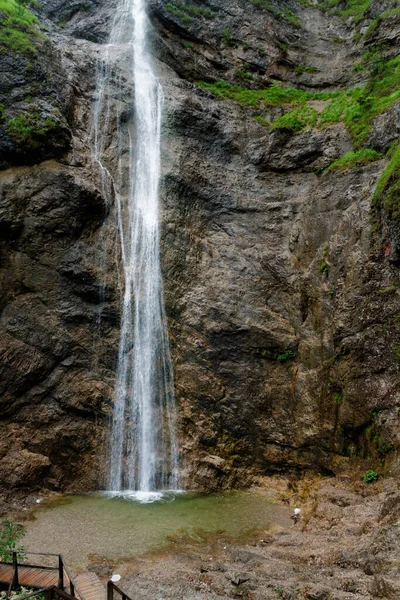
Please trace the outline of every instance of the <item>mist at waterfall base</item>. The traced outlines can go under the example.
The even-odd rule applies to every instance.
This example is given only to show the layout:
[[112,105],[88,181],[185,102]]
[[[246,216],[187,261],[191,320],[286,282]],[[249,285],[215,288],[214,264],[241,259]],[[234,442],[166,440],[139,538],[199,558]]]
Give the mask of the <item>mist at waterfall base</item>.
[[[178,452],[175,430],[175,405],[172,363],[170,355],[160,262],[159,229],[159,197],[161,118],[163,99],[162,88],[153,69],[147,43],[149,23],[146,13],[146,0],[121,0],[116,8],[109,41],[105,46],[98,68],[96,98],[92,131],[94,160],[99,169],[102,191],[110,205],[115,204],[120,246],[119,268],[121,283],[121,327],[113,414],[111,428],[107,490],[109,495],[120,496],[141,502],[153,502],[179,489]],[[131,118],[122,118],[120,97],[123,88],[118,83],[127,77],[132,79],[132,98],[127,100],[134,110]],[[110,130],[114,139],[110,142]]]

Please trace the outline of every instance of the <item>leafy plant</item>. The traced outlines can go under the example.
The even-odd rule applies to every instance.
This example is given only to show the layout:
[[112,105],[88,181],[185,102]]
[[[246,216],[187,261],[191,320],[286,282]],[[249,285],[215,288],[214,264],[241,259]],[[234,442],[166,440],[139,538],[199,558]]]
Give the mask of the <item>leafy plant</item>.
[[24,559],[24,548],[19,543],[25,534],[25,529],[10,519],[5,519],[2,524],[2,528],[0,531],[0,560],[8,562],[12,560],[13,552],[17,552],[18,559]]
[[343,392],[336,392],[334,395],[334,400],[335,404],[340,405],[342,403],[343,397]]
[[368,470],[365,474],[363,478],[364,482],[367,483],[372,483],[378,480],[379,476],[374,470]]
[[236,76],[241,78],[242,79],[252,79],[253,77],[252,73],[251,73],[244,68],[245,69],[240,69],[236,72]]
[[[16,600],[33,592],[35,590],[21,586],[18,590],[12,590],[10,596],[4,591],[0,592],[0,600]],[[44,600],[44,594],[38,594],[30,599],[32,600]]]
[[232,37],[230,28],[229,27],[224,30],[223,35],[224,39],[227,43],[227,44],[231,46],[235,44],[234,43]]
[[291,349],[286,349],[285,352],[279,355],[278,355],[276,360],[282,362],[292,359],[294,359],[296,356],[295,352]]
[[329,266],[327,262],[323,261],[320,265],[320,270],[322,274],[327,275],[329,274]]

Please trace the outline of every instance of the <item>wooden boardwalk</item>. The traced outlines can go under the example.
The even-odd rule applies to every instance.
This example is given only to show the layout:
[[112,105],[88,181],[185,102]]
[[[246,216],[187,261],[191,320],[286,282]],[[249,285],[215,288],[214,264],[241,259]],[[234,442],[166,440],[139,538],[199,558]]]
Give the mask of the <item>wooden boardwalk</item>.
[[[59,573],[58,569],[18,565],[18,573],[19,585],[30,588],[37,588],[39,589],[52,586],[57,586],[59,578]],[[10,583],[13,575],[13,564],[0,563],[0,583],[7,585]],[[68,584],[67,580],[65,583]]]
[[[106,600],[107,595],[105,588],[95,573],[89,572],[79,574],[73,578],[73,586],[71,590],[71,581],[64,569],[63,574],[63,588],[69,593],[78,600]],[[18,585],[28,588],[40,589],[54,587],[58,588],[60,581],[60,572],[59,568],[46,567],[18,564]],[[0,583],[8,587],[13,578],[14,570],[13,564],[3,563],[0,562]]]
[[106,600],[106,591],[103,585],[98,577],[95,573],[91,572],[87,572],[80,574],[75,577],[75,583],[76,589],[84,600]]

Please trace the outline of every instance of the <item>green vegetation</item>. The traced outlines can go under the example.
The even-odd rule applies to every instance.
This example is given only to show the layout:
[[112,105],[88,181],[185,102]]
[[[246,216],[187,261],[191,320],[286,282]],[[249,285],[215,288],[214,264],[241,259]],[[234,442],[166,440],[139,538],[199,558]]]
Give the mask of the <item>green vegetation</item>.
[[400,143],[396,143],[396,145],[392,147],[388,153],[390,160],[386,167],[380,176],[378,180],[373,199],[374,206],[378,208],[383,207],[390,216],[395,218],[400,216]]
[[295,352],[291,349],[286,349],[283,353],[277,356],[276,360],[282,362],[284,362],[291,359],[294,359],[296,356]]
[[241,78],[242,79],[249,79],[249,80],[253,79],[253,77],[252,73],[251,73],[244,68],[243,69],[239,69],[236,73],[236,76]]
[[378,480],[379,476],[374,470],[368,470],[365,474],[363,478],[364,482],[367,483],[372,483]]
[[27,54],[31,54],[35,52],[35,42],[39,41],[42,37],[37,28],[39,22],[37,18],[25,5],[37,3],[20,0],[0,0],[0,52],[9,51],[16,53]]
[[12,560],[12,553],[16,552],[19,559],[24,559],[24,548],[19,543],[22,538],[25,534],[25,530],[11,519],[5,519],[2,524],[2,527],[0,531],[0,561],[8,561]]
[[279,40],[275,40],[275,44],[283,53],[287,53],[288,49],[288,44]]
[[396,356],[399,361],[400,359],[400,344],[396,343],[397,344],[393,344],[393,349]]
[[226,28],[223,33],[223,35],[224,39],[228,45],[234,45],[234,43],[232,37],[230,28]]
[[280,16],[280,11],[276,8],[274,6],[269,0],[249,0],[253,5],[259,8],[265,9],[269,11],[276,16]]
[[286,7],[285,8],[281,14],[282,18],[292,25],[297,28],[301,28],[301,24],[296,14]]
[[343,392],[336,392],[334,395],[334,401],[336,405],[340,405],[342,403],[343,399]]
[[259,8],[267,10],[272,13],[275,17],[280,18],[284,20],[292,25],[297,28],[301,28],[301,24],[296,14],[288,8],[284,6],[283,10],[280,10],[273,5],[269,0],[249,0],[253,5]]
[[215,83],[197,82],[198,85],[211,91],[224,98],[228,98],[243,106],[265,107],[272,106],[279,106],[285,104],[297,106],[304,105],[306,101],[312,99],[316,96],[320,99],[330,99],[330,93],[313,94],[294,88],[287,88],[274,84],[270,88],[259,90],[251,90],[232,85],[225,82],[221,81]]
[[288,129],[295,133],[300,131],[307,127],[313,127],[317,124],[318,114],[316,110],[306,105],[285,114],[274,121],[272,125],[273,128],[284,129]]
[[172,5],[184,12],[193,17],[203,17],[211,20],[214,16],[213,12],[209,9],[205,7],[198,6],[190,3],[186,3],[181,1],[175,1]]
[[166,6],[166,10],[180,19],[185,23],[190,23],[193,19],[193,17],[203,17],[211,20],[214,16],[213,12],[210,9],[179,1],[175,1],[174,3],[168,3]]
[[[207,83],[201,82],[197,83],[222,97],[230,99],[244,106],[253,106],[262,109],[269,106],[285,106],[287,113],[271,124],[275,127],[287,127],[295,132],[299,132],[306,127],[313,127],[317,126],[323,128],[338,122],[342,120],[350,132],[355,150],[361,149],[367,140],[374,119],[400,98],[400,56],[390,60],[385,60],[379,49],[365,54],[364,60],[372,74],[371,78],[364,88],[357,87],[342,91],[324,92],[313,93],[288,87],[282,87],[276,84],[267,89],[257,90],[250,90],[231,85],[225,82]],[[313,100],[324,100],[329,101],[326,107],[319,113],[307,106],[307,102]]]
[[310,66],[297,65],[295,69],[296,74],[311,73],[316,73],[317,71],[318,70],[314,67]]
[[327,171],[338,170],[346,170],[358,165],[364,165],[373,162],[382,158],[382,154],[379,153],[372,149],[365,148],[355,152],[349,152],[347,153],[339,159],[335,161],[328,167]]
[[6,131],[8,135],[15,144],[20,152],[25,152],[28,150],[34,150],[38,148],[45,142],[46,138],[51,131],[55,129],[56,125],[55,121],[51,118],[47,118],[43,120],[37,112],[32,111],[31,113],[24,113],[8,121],[6,125]]
[[266,127],[270,127],[271,126],[271,122],[264,118],[260,116],[255,116],[254,118],[257,122]]
[[330,14],[338,15],[344,18],[349,17],[358,17],[362,16],[369,7],[372,1],[373,0],[319,0],[318,7],[326,11]]
[[320,265],[320,269],[321,273],[327,276],[328,276],[329,272],[329,265],[327,262],[323,261]]
[[[0,592],[0,600],[17,600],[30,594],[34,592],[34,590],[30,588],[26,588],[22,586],[16,590],[12,590],[9,596],[6,591]],[[38,595],[32,596],[30,600],[44,600],[44,594],[36,594]]]
[[378,293],[384,295],[389,295],[393,294],[397,292],[398,288],[396,285],[391,285],[381,290],[380,289]]
[[193,20],[192,19],[187,13],[179,9],[176,5],[169,3],[166,6],[166,10],[180,19],[185,23],[189,23]]

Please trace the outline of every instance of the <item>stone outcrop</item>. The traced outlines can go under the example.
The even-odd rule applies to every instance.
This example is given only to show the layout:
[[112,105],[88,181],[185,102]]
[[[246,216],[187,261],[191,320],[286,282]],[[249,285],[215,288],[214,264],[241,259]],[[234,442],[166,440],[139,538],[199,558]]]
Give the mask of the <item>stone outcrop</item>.
[[[370,206],[376,183],[387,162],[385,158],[339,171],[326,168],[354,147],[348,129],[341,120],[326,128],[308,127],[299,132],[269,127],[255,120],[258,109],[223,99],[194,83],[219,81],[257,90],[278,82],[308,91],[340,89],[367,81],[365,73],[351,70],[371,42],[353,40],[356,26],[348,20],[291,2],[270,11],[245,0],[205,0],[194,5],[210,13],[195,13],[184,19],[164,0],[148,2],[153,26],[153,45],[165,97],[162,160],[162,259],[179,416],[182,467],[188,485],[209,488],[244,486],[266,472],[309,469],[333,473],[352,458],[373,459],[375,467],[386,459],[395,470],[399,445],[400,371],[398,340],[400,230],[396,220]],[[91,122],[97,61],[116,3],[43,0],[38,13],[46,36],[32,59],[8,52],[0,55],[0,65],[9,75],[0,93],[5,115],[0,124],[0,253],[0,350],[1,486],[85,490],[101,485],[107,448],[106,427],[112,404],[119,327],[118,254],[114,209],[103,198],[100,175],[91,153]],[[367,145],[383,154],[398,137],[398,104],[376,117]],[[9,121],[25,115],[31,125],[29,140],[16,134]],[[378,29],[378,37],[392,41],[399,32],[397,21]],[[381,14],[374,1],[360,26],[366,27]],[[130,112],[128,79],[126,97],[117,98],[124,119]],[[276,118],[288,111],[284,105],[269,108],[264,117]]]

